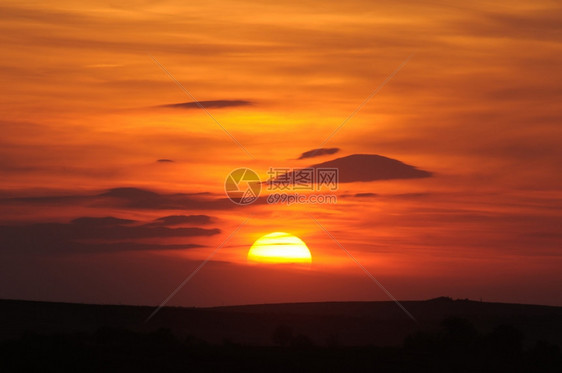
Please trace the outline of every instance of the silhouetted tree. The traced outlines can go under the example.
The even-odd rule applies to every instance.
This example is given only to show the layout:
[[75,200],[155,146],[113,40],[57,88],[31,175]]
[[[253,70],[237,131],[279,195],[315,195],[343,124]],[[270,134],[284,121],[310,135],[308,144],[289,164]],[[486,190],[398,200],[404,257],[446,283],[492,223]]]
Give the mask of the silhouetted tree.
[[522,352],[522,346],[523,334],[513,326],[509,325],[500,325],[493,330],[487,337],[488,341],[488,345],[491,351],[495,355],[499,355],[507,357],[511,357],[516,356]]
[[559,346],[540,339],[530,350],[529,355],[529,363],[536,371],[549,372],[557,372],[562,371],[562,354]]
[[281,346],[287,346],[292,343],[291,342],[293,338],[293,332],[292,328],[288,326],[283,324],[284,325],[280,325],[274,330],[272,338],[274,343]]
[[478,332],[474,325],[469,320],[461,318],[453,317],[445,319],[442,323],[443,335],[443,341],[450,346],[454,348],[466,348],[475,343],[478,338]]
[[291,346],[303,348],[301,347],[311,347],[314,345],[311,339],[307,336],[302,334],[297,335],[291,339]]
[[340,346],[340,342],[339,337],[337,334],[330,334],[326,339],[326,346],[334,348],[334,347],[338,347]]

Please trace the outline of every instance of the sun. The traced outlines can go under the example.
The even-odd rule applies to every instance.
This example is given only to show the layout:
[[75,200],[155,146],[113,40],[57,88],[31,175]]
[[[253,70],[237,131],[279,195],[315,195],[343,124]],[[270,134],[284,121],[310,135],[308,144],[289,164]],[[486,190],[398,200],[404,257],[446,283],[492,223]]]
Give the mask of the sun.
[[274,232],[265,235],[256,240],[250,249],[247,256],[247,260],[251,262],[272,263],[311,263],[311,253],[306,244],[298,237],[289,233],[281,232]]

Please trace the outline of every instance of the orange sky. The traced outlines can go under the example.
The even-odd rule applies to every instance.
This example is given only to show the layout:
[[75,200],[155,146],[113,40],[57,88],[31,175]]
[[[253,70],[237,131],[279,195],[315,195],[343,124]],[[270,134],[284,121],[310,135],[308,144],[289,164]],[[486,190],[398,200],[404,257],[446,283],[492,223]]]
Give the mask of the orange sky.
[[[255,2],[225,1],[191,2],[174,1],[82,2],[65,1],[39,2],[3,1],[0,7],[1,73],[0,136],[0,297],[114,303],[158,304],[246,218],[251,219],[170,303],[189,306],[292,301],[388,299],[309,217],[316,217],[397,299],[423,299],[444,295],[502,301],[561,305],[562,193],[561,99],[562,95],[562,8],[557,1],[518,2],[404,1],[321,1]],[[302,167],[355,154],[378,154],[433,173],[429,178],[340,183],[337,205],[254,205],[239,207],[224,202],[224,179],[233,168],[250,167],[264,177],[269,167]],[[288,231],[304,239],[313,254],[311,268],[246,266],[246,253],[256,238],[273,231]],[[185,223],[186,231],[159,231],[150,226],[121,233],[98,226],[107,237],[89,237],[70,221],[82,217],[111,217],[134,220],[135,227],[169,215],[207,215],[211,221]],[[164,107],[192,101],[150,57],[156,58],[197,100],[219,102],[227,100],[248,101],[248,105],[207,109],[255,158],[251,158],[201,109]],[[337,153],[298,161],[299,154],[317,147],[410,55],[411,59],[324,147],[341,149]],[[161,203],[184,192],[197,202]],[[116,246],[96,246],[99,240],[111,241]],[[157,194],[130,196],[140,190]]]

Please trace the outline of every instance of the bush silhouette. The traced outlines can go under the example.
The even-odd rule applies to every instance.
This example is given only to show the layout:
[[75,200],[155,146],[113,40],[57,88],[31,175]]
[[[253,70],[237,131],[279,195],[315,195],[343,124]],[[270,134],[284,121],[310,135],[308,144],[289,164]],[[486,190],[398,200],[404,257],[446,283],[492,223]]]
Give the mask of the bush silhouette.
[[292,328],[288,326],[283,324],[284,325],[280,325],[274,330],[272,338],[274,344],[285,347],[286,346],[290,345],[293,338],[293,332]]

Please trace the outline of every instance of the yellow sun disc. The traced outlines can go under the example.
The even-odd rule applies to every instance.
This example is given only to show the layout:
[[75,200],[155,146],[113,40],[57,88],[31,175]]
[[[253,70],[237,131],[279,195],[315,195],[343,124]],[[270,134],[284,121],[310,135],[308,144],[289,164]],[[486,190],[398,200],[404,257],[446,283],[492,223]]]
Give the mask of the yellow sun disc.
[[311,254],[305,243],[299,238],[291,234],[283,232],[274,232],[265,235],[255,241],[248,253],[247,260],[252,262],[273,263],[311,263]]

